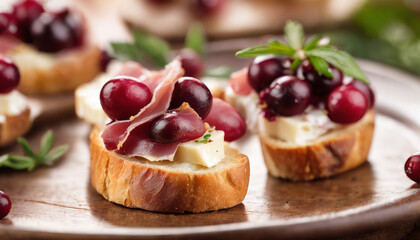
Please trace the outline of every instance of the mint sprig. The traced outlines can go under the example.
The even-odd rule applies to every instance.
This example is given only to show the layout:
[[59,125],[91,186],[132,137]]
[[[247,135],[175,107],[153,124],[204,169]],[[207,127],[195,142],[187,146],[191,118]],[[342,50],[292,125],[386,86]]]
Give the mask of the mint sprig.
[[5,167],[10,168],[16,170],[26,170],[30,171],[39,166],[51,166],[64,155],[67,151],[69,146],[67,144],[59,146],[51,150],[54,142],[54,136],[53,132],[49,129],[43,136],[41,140],[39,153],[38,151],[37,155],[34,150],[30,146],[27,140],[21,137],[17,139],[18,144],[21,146],[24,152],[28,156],[22,156],[11,154],[5,154],[0,157],[0,168]]
[[199,23],[195,23],[190,27],[186,36],[185,43],[185,47],[193,50],[202,56],[204,56],[205,52],[205,47],[206,43],[204,31],[203,26]]
[[320,46],[319,43],[323,36],[317,36],[304,43],[304,33],[302,25],[295,21],[288,21],[285,26],[284,30],[285,34],[285,38],[288,44],[287,45],[276,40],[269,40],[267,44],[258,45],[241,50],[236,53],[236,57],[256,57],[262,55],[270,55],[270,54],[289,57],[293,59],[291,70],[294,71],[300,64],[303,60],[308,59],[318,73],[322,74],[330,78],[332,77],[331,69],[329,68],[329,64],[334,66],[346,74],[359,80],[365,83],[369,83],[366,76],[351,56],[347,52],[338,50],[328,45]]

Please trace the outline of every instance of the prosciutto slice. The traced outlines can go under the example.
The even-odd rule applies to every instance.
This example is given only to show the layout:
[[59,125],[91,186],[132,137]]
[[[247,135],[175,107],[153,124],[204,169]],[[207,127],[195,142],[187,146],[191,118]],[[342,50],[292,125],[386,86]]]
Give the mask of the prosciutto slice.
[[138,64],[137,68],[133,63],[122,68],[120,75],[127,75],[136,78],[148,86],[153,93],[153,97],[150,103],[146,106],[136,115],[129,120],[121,121],[116,121],[106,126],[102,134],[105,146],[109,150],[113,150],[130,157],[137,156],[141,156],[151,160],[160,160],[167,159],[171,160],[179,144],[167,144],[163,147],[149,139],[148,132],[150,121],[163,114],[169,107],[175,83],[183,74],[183,70],[180,61],[177,59],[166,66],[164,70],[157,72],[149,71]]
[[236,72],[232,73],[231,77],[229,81],[229,84],[232,89],[236,94],[245,96],[250,94],[252,92],[252,88],[249,83],[248,80],[248,68],[244,68]]

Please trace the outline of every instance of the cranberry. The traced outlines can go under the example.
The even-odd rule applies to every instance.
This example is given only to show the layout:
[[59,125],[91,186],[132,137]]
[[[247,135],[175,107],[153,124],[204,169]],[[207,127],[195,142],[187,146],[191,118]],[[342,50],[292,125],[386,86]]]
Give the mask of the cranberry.
[[153,121],[150,126],[149,133],[152,140],[158,142],[162,143],[183,142],[192,140],[200,137],[205,133],[205,128],[202,120],[193,112],[193,111],[173,110],[164,114]]
[[374,106],[375,100],[375,96],[373,91],[369,85],[360,81],[356,79],[354,79],[348,84],[356,88],[362,92],[368,99],[369,104],[368,104],[370,109],[371,108]]
[[0,191],[0,219],[2,219],[7,216],[10,211],[12,204],[10,199],[8,195],[2,191]]
[[12,18],[11,14],[5,13],[0,13],[0,34],[4,33],[5,32],[9,29],[10,25],[12,22]]
[[102,72],[106,72],[107,68],[107,67],[111,61],[112,59],[112,57],[106,52],[108,51],[103,50],[101,51],[100,68]]
[[347,85],[343,85],[332,91],[328,96],[326,108],[328,112],[328,117],[334,122],[342,124],[350,124],[356,122],[362,118],[366,112],[368,108],[368,100],[366,96],[359,90],[354,87]]
[[280,115],[285,116],[291,116],[296,115],[301,113],[309,106],[311,99],[311,94],[312,96],[310,85],[305,81],[293,76],[284,76],[277,79],[271,84],[267,93],[265,96],[265,100],[269,108],[270,108]]
[[197,12],[197,13],[205,16],[210,15],[216,13],[226,4],[226,0],[190,0],[190,3],[192,6]]
[[41,3],[35,0],[24,0],[14,5],[13,10],[13,15],[16,20],[17,28],[17,34],[21,40],[28,43],[32,42],[31,30],[31,26],[34,21],[45,11]]
[[215,126],[215,129],[224,131],[225,135],[225,140],[230,142],[235,140],[241,137],[245,134],[246,130],[246,123],[244,119],[234,107],[228,103],[218,98],[213,98],[213,104],[211,110],[209,114],[204,121],[208,123],[212,126]]
[[175,85],[171,100],[170,109],[174,109],[179,107],[183,102],[188,102],[191,107],[198,113],[200,117],[204,119],[210,111],[212,106],[212,95],[210,91],[204,83],[194,78],[188,77],[184,77],[179,79]]
[[106,83],[101,90],[100,95],[100,101],[103,109],[108,116],[113,120],[128,120],[132,116],[136,115],[143,107],[150,103],[152,98],[152,94],[149,88],[144,84],[140,82],[130,79],[124,78],[116,78]]
[[314,95],[319,96],[324,96],[326,95],[339,86],[343,84],[343,73],[338,69],[330,65],[330,69],[333,76],[332,78],[329,78],[321,74],[321,75],[317,72],[309,61],[304,61],[301,66],[303,75],[305,79],[311,84],[313,91]]
[[249,84],[258,92],[269,86],[275,79],[282,76],[291,74],[290,69],[290,65],[291,63],[289,59],[284,58],[280,58],[269,55],[270,56],[260,56],[255,58],[253,62],[249,65],[248,78]]
[[67,8],[64,9],[56,14],[59,19],[61,19],[70,30],[72,34],[72,38],[73,46],[78,46],[82,45],[83,41],[84,31],[84,27],[82,17],[80,14]]
[[18,69],[14,63],[8,59],[4,58],[0,58],[0,94],[8,93],[17,87],[19,83],[20,79],[20,74]]
[[420,152],[418,152],[408,158],[405,164],[405,172],[408,177],[412,180],[418,183],[420,183]]
[[193,50],[189,49],[182,49],[180,53],[182,67],[185,71],[184,76],[199,78],[201,74],[203,69],[203,63],[201,58],[199,54]]

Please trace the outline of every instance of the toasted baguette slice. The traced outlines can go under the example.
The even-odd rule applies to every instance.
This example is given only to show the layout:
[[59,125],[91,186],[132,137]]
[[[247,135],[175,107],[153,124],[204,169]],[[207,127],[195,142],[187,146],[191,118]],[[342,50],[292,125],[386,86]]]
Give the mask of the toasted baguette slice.
[[12,50],[8,55],[17,65],[21,74],[21,79],[18,90],[27,95],[49,94],[53,94],[73,91],[76,87],[85,82],[92,80],[100,71],[100,64],[101,50],[95,45],[91,45],[87,44],[81,48],[77,49],[71,49],[64,52],[53,54],[43,53],[26,44],[20,44],[17,48]]
[[226,158],[212,168],[201,167],[194,164],[164,161],[154,162],[136,158],[127,158],[105,149],[99,130],[96,126],[92,131],[90,137],[91,165],[91,177],[93,187],[105,198],[112,202],[132,208],[139,208],[151,211],[168,213],[203,212],[229,208],[241,203],[245,196],[248,188],[250,170],[248,158],[244,155],[226,145],[225,150]]
[[30,114],[30,112],[29,108],[24,109],[21,113],[14,115],[4,115],[4,121],[0,121],[0,147],[2,147],[10,144],[16,140],[19,137],[25,134],[29,129],[31,125]]
[[265,163],[270,174],[274,176],[294,181],[304,181],[329,177],[357,167],[366,161],[369,151],[373,135],[375,122],[375,115],[373,110],[369,110],[362,119],[355,123],[331,131],[317,139],[308,143],[307,145],[296,145],[272,138],[263,133],[259,134],[261,146]]

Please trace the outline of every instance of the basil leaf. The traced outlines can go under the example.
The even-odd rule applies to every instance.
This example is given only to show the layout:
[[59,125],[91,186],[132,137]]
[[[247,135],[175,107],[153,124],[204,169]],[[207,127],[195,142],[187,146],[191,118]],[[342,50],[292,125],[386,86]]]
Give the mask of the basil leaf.
[[112,55],[113,57],[122,61],[126,61],[130,60],[143,63],[144,56],[143,55],[139,48],[135,45],[131,43],[126,43],[113,42],[111,45],[112,51]]
[[185,43],[185,47],[193,50],[201,55],[204,55],[205,51],[205,41],[204,30],[201,24],[197,23],[190,27],[186,37]]
[[325,47],[318,47],[311,50],[305,52],[306,56],[311,57],[309,56],[314,56],[322,58],[339,69],[346,74],[359,80],[365,83],[368,83],[368,80],[366,76],[357,64],[348,53],[331,48]]
[[279,42],[275,43],[272,42],[268,45],[258,45],[251,47],[239,51],[234,54],[238,57],[256,57],[262,55],[275,54],[273,55],[287,56],[291,57],[295,54],[295,50],[288,46]]
[[308,40],[305,44],[303,49],[306,50],[304,51],[310,50],[316,47],[317,47],[317,46],[319,42],[322,38],[322,36],[320,35],[317,36],[312,38]]
[[309,56],[309,59],[314,68],[318,73],[319,74],[321,74],[327,77],[328,78],[332,78],[333,76],[333,75],[330,68],[328,63],[323,59],[319,57],[313,56]]
[[298,22],[289,20],[286,24],[284,28],[284,31],[286,40],[291,47],[296,50],[302,49],[304,41],[304,31],[302,25]]
[[54,135],[52,131],[50,130],[48,130],[43,136],[41,140],[40,149],[38,156],[39,158],[43,158],[50,150],[53,144],[54,140]]
[[45,156],[47,164],[50,165],[51,165],[57,160],[63,156],[67,151],[69,147],[66,143],[65,145],[61,145],[57,147],[52,150]]
[[164,67],[168,63],[168,59],[170,52],[170,48],[167,42],[159,38],[150,35],[144,32],[137,31],[133,33],[135,41],[135,45],[154,62],[155,65],[159,67]]
[[297,67],[301,64],[302,60],[300,58],[296,58],[292,63],[290,69],[293,73]]
[[218,67],[205,69],[204,76],[211,77],[215,78],[226,79],[230,78],[231,73],[233,72],[232,68],[231,68],[227,66],[220,66]]
[[24,153],[33,158],[36,158],[36,154],[34,153],[27,140],[22,137],[19,137],[17,140],[18,143],[22,148],[24,152]]

